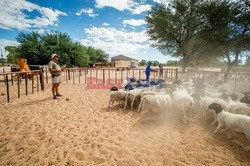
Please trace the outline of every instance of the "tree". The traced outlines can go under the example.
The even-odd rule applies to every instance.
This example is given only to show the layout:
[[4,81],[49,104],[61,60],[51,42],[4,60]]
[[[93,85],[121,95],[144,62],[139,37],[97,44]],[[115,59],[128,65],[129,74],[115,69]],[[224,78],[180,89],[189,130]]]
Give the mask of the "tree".
[[13,64],[17,64],[16,58],[18,57],[17,47],[15,46],[7,46],[6,45],[5,50],[8,51],[7,59],[7,63]]
[[28,64],[36,65],[43,64],[41,65],[46,64],[45,61],[44,55],[47,55],[43,52],[45,52],[45,50],[41,42],[41,37],[39,33],[33,31],[33,32],[26,34],[22,32],[16,38],[20,45],[17,50],[18,51],[18,55],[20,58],[24,58],[27,59]]
[[246,60],[245,64],[243,65],[249,67],[250,67],[250,55]]
[[177,66],[179,63],[179,61],[175,60],[168,60],[166,64],[168,66]]
[[196,52],[195,47],[189,47],[189,43],[194,36],[200,31],[202,24],[203,26],[203,21],[202,16],[198,13],[199,0],[175,0],[172,2],[172,6],[158,5],[153,6],[151,10],[148,14],[145,19],[147,23],[147,34],[149,35],[150,39],[156,41],[152,46],[157,48],[164,54],[169,54],[173,56],[182,58],[183,63],[182,68],[183,72],[192,59]]
[[87,54],[88,54],[90,58],[89,63],[97,63],[99,62],[106,63],[109,56],[109,55],[104,52],[104,51],[100,49],[96,49],[92,47],[88,47],[87,50]]
[[107,62],[109,56],[104,51],[90,47],[86,47],[79,44],[81,43],[74,42],[70,39],[69,35],[57,31],[54,31],[41,35],[36,32],[32,32],[27,34],[21,33],[18,35],[17,40],[20,44],[16,49],[18,57],[26,58],[28,63],[34,65],[43,65],[47,64],[50,60],[50,54],[56,53],[60,56],[59,61],[60,64],[66,64],[70,67],[78,66],[79,67],[88,66],[89,63],[103,62]]
[[152,66],[159,66],[159,62],[155,60],[155,61],[152,62]]
[[145,61],[144,59],[139,62],[139,66],[143,66],[147,65],[146,59]]
[[202,6],[201,10],[207,20],[206,25],[202,32],[203,37],[213,46],[213,50],[209,49],[212,51],[216,50],[227,66],[224,77],[224,79],[226,82],[231,68],[239,63],[239,57],[244,56],[244,52],[250,49],[250,11],[250,5],[249,1],[245,0],[241,0],[234,2],[232,2],[225,0],[221,1],[208,1]]

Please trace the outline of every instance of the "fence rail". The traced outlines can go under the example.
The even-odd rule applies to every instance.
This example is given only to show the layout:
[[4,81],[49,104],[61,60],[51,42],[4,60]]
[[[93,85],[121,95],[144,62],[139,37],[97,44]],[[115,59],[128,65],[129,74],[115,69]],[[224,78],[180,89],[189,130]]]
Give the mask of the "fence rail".
[[[137,79],[142,79],[142,80],[146,78],[145,73],[145,69],[137,68],[127,69],[129,68],[66,68],[62,73],[61,77],[63,82],[68,83],[66,84],[73,83],[84,83],[82,84],[94,83],[99,84],[97,83],[107,84],[111,83],[118,84],[122,82],[125,79],[133,77]],[[39,70],[34,70],[27,72],[12,72],[0,73],[0,86],[1,83],[5,84],[7,97],[7,101],[10,102],[10,96],[9,89],[13,87],[15,80],[18,86],[17,90],[18,98],[20,98],[20,86],[24,79],[25,85],[25,94],[28,95],[28,87],[32,86],[31,87],[32,93],[34,93],[35,83],[38,92],[41,87],[41,90],[44,90],[45,84],[49,84],[51,81],[51,77],[48,68],[43,68]],[[164,68],[162,72],[157,68],[153,68],[150,76],[150,80],[164,79],[166,81],[172,81],[176,80],[185,76],[195,78],[202,78],[213,75],[221,76],[224,75],[224,72],[216,71],[188,71],[183,74],[181,68]],[[230,74],[235,80],[235,87],[238,77],[243,75],[244,76],[250,77],[250,72],[230,72]],[[28,84],[31,80],[31,85]]]
[[20,92],[20,86],[22,83],[22,79],[24,79],[25,85],[25,94],[28,95],[28,83],[30,79],[31,81],[32,93],[34,93],[35,84],[35,80],[36,78],[36,83],[37,91],[39,91],[39,84],[41,88],[41,90],[44,90],[43,75],[42,71],[40,70],[32,70],[34,71],[24,72],[14,72],[0,73],[0,77],[4,78],[3,79],[2,81],[0,78],[0,82],[2,82],[5,84],[6,90],[7,101],[10,102],[10,84],[13,85],[15,80],[17,83],[17,91],[18,97],[19,99],[21,95]]

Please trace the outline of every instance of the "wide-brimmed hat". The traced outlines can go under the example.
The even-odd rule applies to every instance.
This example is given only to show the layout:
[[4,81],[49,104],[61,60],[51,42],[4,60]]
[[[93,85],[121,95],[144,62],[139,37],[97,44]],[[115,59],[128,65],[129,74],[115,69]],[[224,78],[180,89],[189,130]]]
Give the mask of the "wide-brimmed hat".
[[52,54],[51,57],[52,60],[54,57],[58,57],[60,56],[56,54]]

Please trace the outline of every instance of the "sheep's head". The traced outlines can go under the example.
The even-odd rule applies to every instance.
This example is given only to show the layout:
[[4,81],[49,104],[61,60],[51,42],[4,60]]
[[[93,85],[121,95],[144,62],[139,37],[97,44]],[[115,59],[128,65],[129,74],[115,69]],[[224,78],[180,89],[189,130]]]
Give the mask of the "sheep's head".
[[118,91],[118,88],[115,86],[114,86],[109,90],[114,91]]
[[208,108],[211,109],[215,110],[216,114],[220,113],[223,109],[222,108],[218,103],[213,103],[209,105]]

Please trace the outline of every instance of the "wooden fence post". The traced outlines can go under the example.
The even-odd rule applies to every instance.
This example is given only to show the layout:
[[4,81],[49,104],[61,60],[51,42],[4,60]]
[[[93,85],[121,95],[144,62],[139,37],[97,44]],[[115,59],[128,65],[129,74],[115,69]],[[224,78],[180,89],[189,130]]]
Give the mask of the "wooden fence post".
[[72,70],[73,76],[73,83],[75,83],[75,79],[74,75],[75,77],[74,69]]
[[34,93],[34,73],[32,73],[32,93]]
[[103,83],[107,82],[105,80],[105,69],[103,69]]
[[139,69],[139,80],[141,80],[141,69]]
[[79,69],[79,85],[80,83],[81,71],[81,69]]
[[96,86],[98,82],[98,80],[97,82],[98,76],[98,69],[96,69]]
[[20,74],[18,72],[18,83],[17,81],[18,87],[18,98],[20,98]]
[[108,83],[110,83],[110,68],[108,68],[109,81]]
[[68,69],[68,80],[70,80],[70,69]]
[[48,85],[48,71],[46,67],[46,82]]
[[176,80],[178,80],[178,69],[177,67],[175,71],[176,73]]
[[36,76],[37,80],[37,92],[39,92],[39,86],[38,75]]
[[40,80],[41,90],[44,90],[44,80],[43,69],[40,69]]
[[87,75],[86,77],[87,73],[87,70],[85,68],[84,72],[85,70],[85,84],[87,82],[86,79]]
[[115,71],[115,85],[117,82],[117,68]]
[[11,82],[13,86],[13,74],[11,74]]
[[25,83],[26,95],[28,95],[28,73],[26,71],[25,76]]
[[9,89],[8,76],[8,75],[7,73],[5,78],[6,82],[6,86],[7,90],[6,88],[7,92],[7,101],[10,102]]

